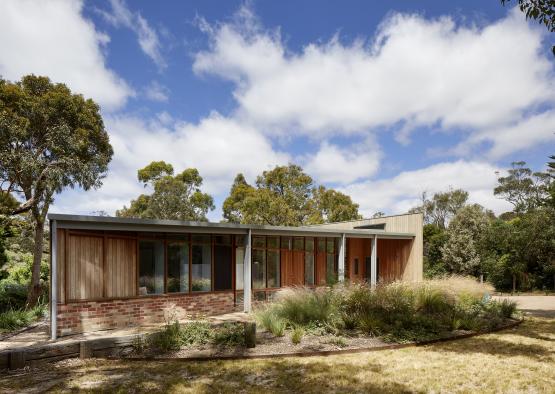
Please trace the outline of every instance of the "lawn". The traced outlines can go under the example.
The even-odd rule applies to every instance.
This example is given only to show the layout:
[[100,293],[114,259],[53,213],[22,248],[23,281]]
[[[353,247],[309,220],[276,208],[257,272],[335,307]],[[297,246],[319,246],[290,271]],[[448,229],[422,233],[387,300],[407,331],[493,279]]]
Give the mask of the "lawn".
[[553,392],[555,379],[555,319],[530,318],[518,327],[504,331],[446,343],[394,350],[326,357],[294,358],[280,358],[264,360],[201,362],[141,362],[97,360],[66,360],[57,364],[0,376],[0,390],[8,392],[27,390],[70,392],[81,391],[106,392],[227,392],[231,393],[242,392],[424,392],[428,391],[457,392]]

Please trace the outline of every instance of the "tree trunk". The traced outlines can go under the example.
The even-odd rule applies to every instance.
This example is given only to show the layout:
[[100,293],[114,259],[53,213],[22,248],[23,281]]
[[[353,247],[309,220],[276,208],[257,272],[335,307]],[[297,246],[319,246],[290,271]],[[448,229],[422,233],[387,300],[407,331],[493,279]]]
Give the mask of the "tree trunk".
[[30,308],[36,305],[41,294],[40,279],[40,269],[43,251],[44,222],[44,220],[42,219],[35,218],[35,226],[34,249],[31,282],[28,294],[27,303],[27,307]]
[[516,293],[516,275],[514,274],[512,275],[513,283],[513,294]]

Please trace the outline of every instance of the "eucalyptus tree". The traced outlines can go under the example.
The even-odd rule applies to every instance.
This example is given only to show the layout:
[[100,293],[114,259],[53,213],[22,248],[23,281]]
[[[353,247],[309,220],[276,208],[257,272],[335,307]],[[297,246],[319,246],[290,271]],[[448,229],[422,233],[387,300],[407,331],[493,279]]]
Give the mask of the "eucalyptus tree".
[[150,218],[201,221],[207,221],[206,213],[215,208],[212,196],[201,191],[203,180],[196,168],[189,168],[174,176],[174,170],[172,165],[163,161],[151,163],[138,171],[137,176],[139,181],[152,190],[151,194],[142,194],[130,202],[129,206],[117,211],[116,215],[122,217]]
[[29,75],[14,83],[0,78],[0,182],[2,194],[17,196],[18,204],[8,213],[12,215],[29,211],[34,225],[34,248],[31,281],[27,303],[30,307],[36,303],[40,294],[40,264],[43,252],[43,239],[46,216],[56,194],[68,187],[80,187],[85,190],[100,187],[113,153],[98,105],[92,99],[86,99],[81,95],[72,93],[66,85],[52,82],[46,77]]

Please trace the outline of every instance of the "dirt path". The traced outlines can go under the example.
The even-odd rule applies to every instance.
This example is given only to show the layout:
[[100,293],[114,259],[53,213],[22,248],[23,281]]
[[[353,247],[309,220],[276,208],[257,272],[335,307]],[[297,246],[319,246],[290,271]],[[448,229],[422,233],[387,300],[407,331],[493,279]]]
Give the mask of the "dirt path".
[[516,301],[519,309],[531,315],[539,317],[548,317],[555,318],[555,296],[498,296],[494,298],[501,299],[507,299]]

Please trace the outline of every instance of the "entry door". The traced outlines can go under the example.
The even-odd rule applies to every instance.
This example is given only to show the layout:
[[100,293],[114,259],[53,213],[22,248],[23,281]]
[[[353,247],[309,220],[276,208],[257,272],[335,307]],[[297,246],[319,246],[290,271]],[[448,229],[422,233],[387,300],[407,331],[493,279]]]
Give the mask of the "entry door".
[[282,273],[281,277],[282,281],[282,287],[299,285],[303,285],[304,281],[304,251],[281,250],[281,265]]

